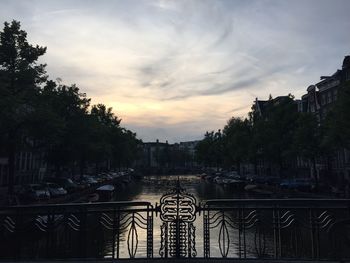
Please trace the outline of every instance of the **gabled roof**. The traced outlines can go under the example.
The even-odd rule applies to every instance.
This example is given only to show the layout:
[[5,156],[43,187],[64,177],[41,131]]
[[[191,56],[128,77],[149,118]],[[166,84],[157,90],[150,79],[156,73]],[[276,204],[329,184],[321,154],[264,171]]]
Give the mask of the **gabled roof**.
[[257,110],[262,116],[265,111],[266,111],[267,107],[271,104],[277,104],[283,100],[291,98],[288,96],[278,96],[270,100],[259,100],[256,98],[255,104],[257,108]]
[[349,68],[350,68],[350,56],[345,56],[344,61],[343,59],[342,69]]

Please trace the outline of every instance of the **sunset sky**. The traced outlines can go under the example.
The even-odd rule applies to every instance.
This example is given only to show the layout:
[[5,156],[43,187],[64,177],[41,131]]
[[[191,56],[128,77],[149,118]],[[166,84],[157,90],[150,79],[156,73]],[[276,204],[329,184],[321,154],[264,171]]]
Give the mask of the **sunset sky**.
[[253,0],[229,1],[203,0],[193,1],[137,0],[117,1],[59,0],[15,1],[0,0],[0,21],[19,20],[28,33],[29,43],[47,46],[47,52],[41,61],[48,64],[47,70],[51,79],[61,78],[64,84],[76,83],[96,104],[100,102],[112,107],[114,111],[122,120],[122,125],[134,131],[145,141],[159,140],[173,142],[201,139],[205,131],[222,128],[231,116],[245,117],[255,98],[267,99],[270,93],[273,97],[290,93],[298,98],[305,93],[308,85],[316,83],[322,75],[330,75],[340,68],[344,56],[350,54],[350,0],[292,0]]

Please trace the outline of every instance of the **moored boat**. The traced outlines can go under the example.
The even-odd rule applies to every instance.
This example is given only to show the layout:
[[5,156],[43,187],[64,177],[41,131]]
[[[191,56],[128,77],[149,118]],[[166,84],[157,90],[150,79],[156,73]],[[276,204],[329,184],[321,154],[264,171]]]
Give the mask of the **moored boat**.
[[115,187],[112,185],[104,185],[96,189],[97,194],[98,192],[99,197],[99,201],[109,201],[113,198]]

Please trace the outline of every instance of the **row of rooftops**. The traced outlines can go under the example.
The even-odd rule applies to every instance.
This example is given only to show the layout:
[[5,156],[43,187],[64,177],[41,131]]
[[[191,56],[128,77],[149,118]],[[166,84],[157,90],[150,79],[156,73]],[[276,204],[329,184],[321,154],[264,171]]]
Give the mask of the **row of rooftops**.
[[317,88],[321,91],[336,86],[334,85],[338,85],[341,81],[344,81],[344,72],[349,72],[350,70],[350,56],[345,56],[344,61],[343,59],[342,70],[338,69],[335,73],[330,76],[321,76],[320,79],[322,81],[320,81],[314,85],[310,85],[307,90],[308,91],[313,88]]
[[[305,104],[311,94],[310,99],[315,101],[318,105],[319,103],[317,97],[318,93],[322,93],[335,87],[338,87],[341,82],[346,81],[350,81],[350,56],[345,56],[344,61],[343,59],[342,70],[338,69],[335,73],[330,76],[321,76],[320,78],[321,80],[317,83],[308,87],[307,90],[308,93],[302,96],[301,100],[297,99],[295,101],[298,106],[298,111],[305,111]],[[279,96],[269,100],[260,100],[259,101],[257,97],[255,101],[255,106],[258,111],[261,115],[268,104],[273,103],[278,103],[284,99],[290,98],[288,96]]]
[[[320,76],[321,81],[313,85],[310,85],[307,89],[308,93],[303,95],[301,100],[299,99],[294,100],[297,106],[298,111],[304,111],[308,106],[304,105],[309,96],[310,93],[313,93],[315,97],[317,95],[314,93],[322,92],[339,85],[341,81],[344,81],[344,72],[349,75],[345,75],[348,79],[345,80],[350,80],[350,56],[345,56],[342,66],[341,70],[338,69],[333,75],[329,76]],[[255,104],[256,109],[261,115],[265,109],[270,103],[277,104],[286,99],[290,99],[290,95],[286,96],[278,96],[270,100],[259,100],[256,97]],[[153,146],[164,146],[169,145],[168,141],[164,142],[160,142],[157,139],[156,142],[145,142],[144,146],[152,147]],[[190,141],[188,142],[182,142],[174,144],[175,145],[190,147],[194,147],[199,141]]]
[[187,148],[195,147],[195,146],[199,141],[200,140],[188,141],[182,142],[171,144],[169,144],[167,140],[165,141],[167,142],[160,142],[157,138],[156,142],[144,142],[143,145],[146,146],[166,146],[171,145],[169,146],[175,146],[175,145],[180,147],[189,147]]

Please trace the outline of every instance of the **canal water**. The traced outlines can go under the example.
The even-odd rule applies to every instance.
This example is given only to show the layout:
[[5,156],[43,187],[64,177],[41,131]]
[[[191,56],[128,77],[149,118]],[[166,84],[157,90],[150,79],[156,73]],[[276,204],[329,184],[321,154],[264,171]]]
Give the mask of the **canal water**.
[[[109,258],[113,257],[130,258],[130,254],[136,258],[145,258],[147,254],[147,230],[136,224],[141,221],[136,220],[137,214],[147,214],[151,211],[140,210],[136,213],[134,207],[128,205],[120,214],[111,210],[105,213],[94,211],[85,217],[79,212],[68,212],[64,215],[59,212],[52,219],[56,220],[54,224],[48,225],[48,211],[30,213],[24,213],[18,217],[19,223],[23,222],[23,226],[19,225],[21,230],[13,235],[11,231],[7,231],[6,240],[0,248],[0,258],[10,258],[17,257],[38,259],[43,258],[77,258],[82,256],[92,258]],[[310,258],[314,248],[321,254],[321,258],[327,258],[331,250],[328,228],[332,214],[340,218],[349,218],[347,210],[332,210],[326,211],[322,208],[313,210],[314,215],[312,220],[318,220],[326,223],[326,227],[317,231],[309,228],[310,215],[308,209],[300,209],[291,215],[287,208],[280,208],[277,212],[280,218],[278,231],[273,224],[273,210],[268,208],[257,211],[253,208],[245,210],[225,211],[225,220],[216,220],[215,215],[223,216],[223,213],[210,212],[213,217],[210,226],[210,258],[222,257],[223,245],[230,248],[223,254],[229,258],[238,258],[241,253],[245,253],[241,257],[256,258],[261,255],[266,258],[272,257],[278,252],[280,258]],[[114,201],[147,201],[154,207],[159,204],[162,196],[176,186],[178,178],[183,189],[195,197],[197,204],[206,200],[215,199],[248,199],[271,198],[271,196],[243,191],[206,181],[198,176],[150,176],[137,180],[116,184],[116,195]],[[203,248],[203,212],[196,214],[196,219],[193,223],[195,227],[195,247],[198,257],[204,257]],[[161,228],[162,222],[159,216],[153,213],[153,257],[160,257],[161,239]],[[338,243],[342,244],[340,236],[347,232],[340,228],[339,237],[336,231]],[[6,219],[10,227],[15,224],[16,217]],[[80,231],[81,214],[87,227]],[[243,220],[244,228],[242,232],[242,221],[239,222],[241,232],[237,228],[237,220]],[[263,254],[256,250],[263,245]],[[220,242],[224,234],[226,241]],[[350,245],[343,251],[350,251]],[[234,223],[229,227],[229,220]],[[222,221],[228,226],[223,227]],[[118,217],[118,220],[110,219]],[[114,224],[118,224],[116,229]]]
[[[149,176],[142,178],[142,180],[133,181],[117,190],[115,201],[145,201],[149,202],[153,205],[159,204],[161,196],[175,186],[179,177],[181,186],[188,193],[192,194],[197,199],[197,204],[205,200],[213,199],[258,198],[266,198],[271,196],[254,193],[249,193],[245,191],[240,191],[204,180],[200,176],[190,175],[185,175],[181,176]],[[202,215],[198,215],[194,224],[196,228],[196,249],[198,257],[203,257],[203,220]],[[160,240],[161,232],[160,227],[162,223],[158,215],[154,217],[154,257],[159,257]],[[139,242],[136,257],[144,257],[146,254],[146,233],[138,228],[138,234]],[[211,234],[210,252],[212,257],[219,257],[220,253],[218,241],[219,229],[217,229],[217,233]],[[121,238],[120,249],[120,257],[125,258],[129,257],[127,245],[127,237],[128,231],[125,231]],[[106,243],[105,253],[105,257],[111,257],[112,248]],[[231,244],[232,248],[237,241],[234,233],[230,233]],[[228,256],[237,257],[238,250],[230,249]]]

